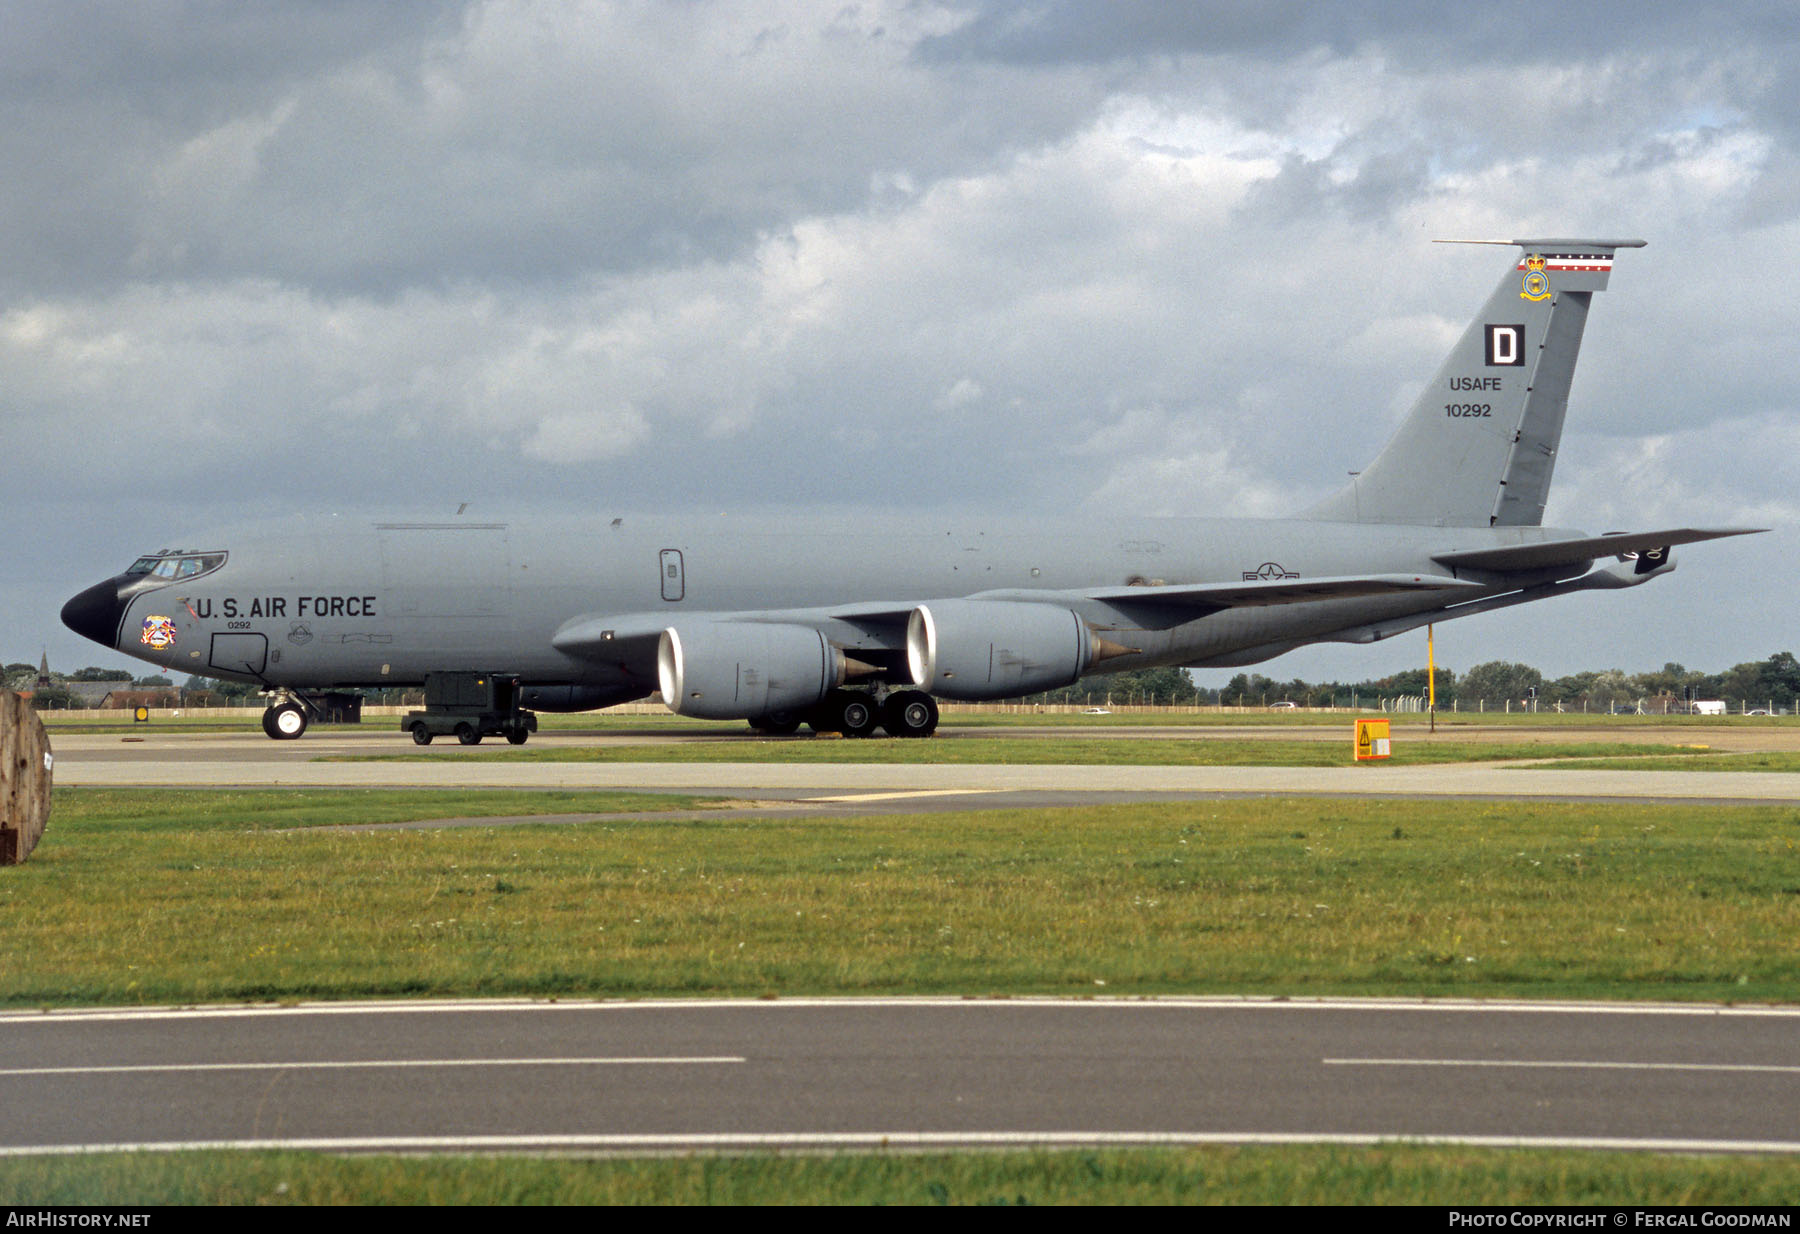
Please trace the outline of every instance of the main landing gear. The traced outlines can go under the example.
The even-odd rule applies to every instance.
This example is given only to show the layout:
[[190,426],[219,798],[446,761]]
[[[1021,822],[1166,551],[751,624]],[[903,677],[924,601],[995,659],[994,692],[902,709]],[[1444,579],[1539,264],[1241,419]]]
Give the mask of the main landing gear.
[[803,712],[776,712],[752,718],[749,725],[760,733],[775,735],[793,734],[803,722],[819,733],[831,732],[854,738],[869,737],[879,728],[896,737],[928,737],[934,732],[939,720],[939,708],[931,696],[916,690],[894,691],[881,701],[872,693],[858,690],[836,689],[817,705]]
[[939,707],[930,696],[920,691],[906,690],[890,694],[883,706],[882,726],[890,735],[898,737],[928,737],[934,733],[939,721]]

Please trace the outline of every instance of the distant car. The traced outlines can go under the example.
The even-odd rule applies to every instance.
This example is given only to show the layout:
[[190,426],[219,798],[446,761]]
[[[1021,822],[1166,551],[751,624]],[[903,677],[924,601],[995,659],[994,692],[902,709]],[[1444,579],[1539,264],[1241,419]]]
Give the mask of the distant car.
[[1279,701],[1270,705],[1271,709],[1278,709],[1285,710],[1298,709],[1299,705],[1292,701]]
[[1108,709],[1099,707],[1088,707],[1081,714],[1088,715],[1108,715],[1112,714]]
[[1746,712],[1745,714],[1753,716],[1764,716],[1772,714],[1768,710],[1762,709],[1754,709]]

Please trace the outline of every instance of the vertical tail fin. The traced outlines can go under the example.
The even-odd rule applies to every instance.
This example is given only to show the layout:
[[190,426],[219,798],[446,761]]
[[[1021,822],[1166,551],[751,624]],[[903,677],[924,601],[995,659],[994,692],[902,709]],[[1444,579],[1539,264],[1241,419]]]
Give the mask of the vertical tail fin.
[[1303,517],[1331,521],[1451,526],[1540,525],[1548,495],[1571,382],[1593,292],[1606,289],[1615,250],[1645,245],[1643,240],[1526,239],[1513,241],[1522,251],[1379,456],[1345,488],[1306,512]]

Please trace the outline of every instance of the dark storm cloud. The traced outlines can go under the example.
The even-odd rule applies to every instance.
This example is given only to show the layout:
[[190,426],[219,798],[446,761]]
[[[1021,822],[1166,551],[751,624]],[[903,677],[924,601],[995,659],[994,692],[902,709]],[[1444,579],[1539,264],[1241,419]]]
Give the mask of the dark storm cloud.
[[133,3],[10,4],[0,16],[0,204],[0,292],[15,300],[26,288],[39,293],[107,285],[145,272],[132,266],[147,212],[154,210],[159,163],[197,135],[271,108],[286,94],[339,65],[408,48],[456,24],[456,11],[430,3],[194,3],[149,0]]
[[711,7],[500,4],[375,6],[347,4],[24,7],[0,54],[0,156],[12,172],[0,186],[0,289],[77,290],[133,279],[272,278],[322,289],[390,294],[404,287],[472,280],[513,286],[731,257],[792,218],[860,207],[880,177],[898,171],[923,181],[989,164],[996,149],[1054,139],[1085,118],[1102,95],[1097,84],[978,71],[941,80],[905,67],[906,50],[881,24],[841,15],[821,28],[779,22],[755,27]]
[[213,122],[331,67],[453,30],[459,22],[458,8],[424,0],[393,0],[377,5],[355,0],[244,0],[225,3],[190,0],[148,0],[127,4],[71,0],[65,3],[8,5],[4,18],[5,39],[0,41],[0,102],[61,106],[128,101],[130,107],[167,124],[180,125]]
[[1448,7],[1436,0],[1266,0],[1252,5],[1235,0],[1195,0],[1175,5],[1162,0],[1115,0],[1102,6],[1077,0],[990,0],[959,7],[971,16],[955,30],[921,40],[917,54],[928,61],[986,61],[1023,66],[1112,63],[1116,61],[1191,56],[1284,59],[1316,49],[1342,56],[1373,44],[1404,61],[1424,67],[1493,62],[1531,63],[1601,58],[1633,47],[1671,48],[1674,38],[1707,46],[1742,38],[1774,45],[1793,41],[1792,7],[1781,2],[1667,5],[1625,3],[1571,4],[1548,0]]
[[[1153,0],[1117,0],[1101,6],[1070,0],[1018,3],[996,0],[992,3],[967,6],[974,16],[955,31],[922,40],[917,53],[925,61],[990,61],[1021,66],[1056,64],[1103,64],[1120,60],[1192,55],[1286,55],[1318,45],[1347,51],[1367,22],[1371,7],[1395,8],[1353,3],[1315,4],[1300,0],[1279,0],[1251,5],[1220,0],[1174,5]],[[1423,5],[1402,8],[1436,8]]]
[[[1141,0],[1095,5],[1072,0],[997,2],[962,6],[966,20],[953,30],[921,40],[915,54],[927,64],[1002,65],[1024,72],[1048,68],[1085,69],[1116,87],[1223,105],[1250,123],[1285,127],[1321,73],[1354,62],[1374,92],[1393,92],[1395,105],[1362,135],[1371,142],[1426,143],[1439,167],[1507,152],[1550,154],[1616,148],[1623,126],[1747,125],[1800,140],[1800,34],[1791,5],[1777,0],[1686,5],[1570,4],[1549,0],[1454,7],[1417,0],[1347,0],[1329,5],[1283,0],[1253,6],[1219,0],[1177,5]],[[1772,178],[1757,207],[1791,216],[1779,181]]]
[[1268,222],[1295,222],[1327,213],[1357,222],[1374,222],[1389,218],[1398,206],[1427,198],[1431,192],[1432,171],[1430,154],[1423,143],[1412,143],[1402,148],[1370,152],[1366,157],[1346,157],[1334,168],[1332,159],[1310,159],[1294,153],[1283,159],[1280,173],[1254,187],[1241,208],[1241,214]]

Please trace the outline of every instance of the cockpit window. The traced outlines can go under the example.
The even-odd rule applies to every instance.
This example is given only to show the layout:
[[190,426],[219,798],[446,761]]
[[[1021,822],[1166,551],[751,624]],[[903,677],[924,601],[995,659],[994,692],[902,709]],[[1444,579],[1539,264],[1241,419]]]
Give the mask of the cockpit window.
[[128,576],[149,575],[165,580],[186,579],[209,573],[224,564],[227,555],[222,552],[199,552],[188,550],[165,550],[156,554],[140,557],[125,572]]

